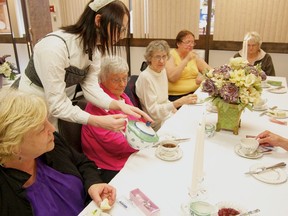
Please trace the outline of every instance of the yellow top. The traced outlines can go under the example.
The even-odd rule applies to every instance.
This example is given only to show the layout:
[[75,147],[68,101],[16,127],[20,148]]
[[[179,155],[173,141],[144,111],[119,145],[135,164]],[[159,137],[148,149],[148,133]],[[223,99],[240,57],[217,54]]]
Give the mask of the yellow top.
[[[188,62],[188,63],[182,72],[181,76],[180,76],[179,80],[173,83],[169,81],[168,88],[168,94],[171,95],[181,95],[188,94],[188,93],[196,91],[198,89],[199,85],[196,84],[196,79],[198,75],[199,71],[196,63],[196,59],[192,59],[192,60]],[[178,53],[175,49],[171,49],[170,54],[174,59],[176,67],[180,64],[181,60],[181,59]]]

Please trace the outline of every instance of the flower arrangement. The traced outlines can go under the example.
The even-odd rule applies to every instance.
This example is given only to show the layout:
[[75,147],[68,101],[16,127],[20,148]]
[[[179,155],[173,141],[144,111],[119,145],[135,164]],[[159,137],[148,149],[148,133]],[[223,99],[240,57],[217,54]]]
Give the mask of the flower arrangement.
[[18,69],[11,63],[6,60],[7,57],[10,57],[10,55],[5,55],[1,57],[0,58],[0,76],[1,74],[5,77],[10,78],[8,79],[13,80],[15,79],[15,75],[17,75],[13,71]]
[[257,66],[250,65],[247,61],[240,57],[235,58],[231,58],[228,64],[223,65],[217,68],[211,70],[205,74],[205,79],[201,85],[202,91],[208,93],[210,97],[206,100],[212,100],[213,104],[219,107],[224,107],[228,104],[234,104],[239,105],[239,109],[243,109],[247,106],[250,110],[254,103],[259,100],[262,92],[261,81],[266,79],[266,73],[261,69],[261,65],[255,65]]

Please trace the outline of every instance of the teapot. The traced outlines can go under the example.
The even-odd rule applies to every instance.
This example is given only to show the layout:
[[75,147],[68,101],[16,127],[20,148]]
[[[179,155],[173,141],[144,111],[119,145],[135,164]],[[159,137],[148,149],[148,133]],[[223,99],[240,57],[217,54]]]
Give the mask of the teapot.
[[159,141],[159,138],[157,134],[153,129],[152,127],[147,125],[146,123],[140,121],[128,120],[127,121],[125,133],[123,132],[127,140],[129,145],[133,148],[137,150],[144,149],[144,148],[153,147],[155,143]]

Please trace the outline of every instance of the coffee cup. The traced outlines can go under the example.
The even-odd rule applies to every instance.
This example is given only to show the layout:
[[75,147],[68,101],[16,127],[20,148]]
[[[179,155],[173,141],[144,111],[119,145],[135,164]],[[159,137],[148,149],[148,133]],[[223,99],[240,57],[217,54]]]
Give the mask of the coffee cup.
[[166,141],[162,141],[159,146],[159,148],[160,154],[161,154],[167,157],[171,157],[175,156],[178,152],[178,143],[174,141],[170,141],[168,140]]
[[245,155],[251,155],[256,152],[259,145],[259,143],[256,139],[252,138],[243,138],[240,140],[241,150]]

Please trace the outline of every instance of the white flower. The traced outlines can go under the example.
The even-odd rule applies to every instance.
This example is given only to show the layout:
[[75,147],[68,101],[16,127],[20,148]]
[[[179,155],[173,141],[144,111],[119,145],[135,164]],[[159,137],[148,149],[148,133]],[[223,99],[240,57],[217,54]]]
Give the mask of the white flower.
[[2,74],[6,77],[10,77],[10,76],[12,72],[12,70],[8,62],[4,62],[1,66],[0,64],[0,74]]

